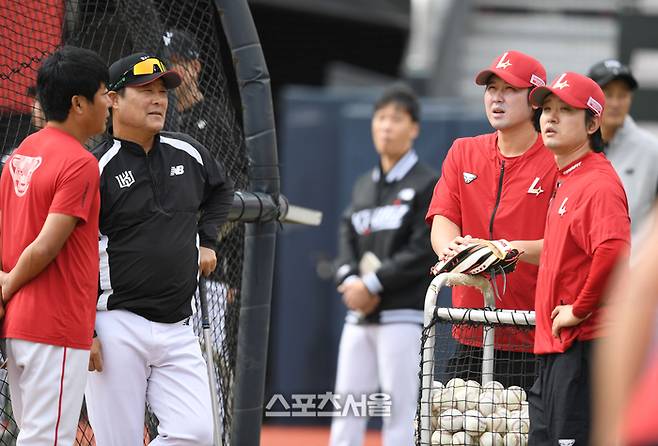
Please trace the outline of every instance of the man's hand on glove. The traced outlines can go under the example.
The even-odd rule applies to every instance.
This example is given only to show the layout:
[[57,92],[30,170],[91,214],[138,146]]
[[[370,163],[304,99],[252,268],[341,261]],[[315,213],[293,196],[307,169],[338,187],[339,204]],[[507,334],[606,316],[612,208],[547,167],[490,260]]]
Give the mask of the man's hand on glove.
[[431,273],[435,275],[446,272],[470,274],[474,275],[492,272],[509,272],[513,271],[520,255],[519,251],[513,247],[507,240],[488,240],[473,238],[467,236],[456,238],[443,252],[439,262],[430,269]]

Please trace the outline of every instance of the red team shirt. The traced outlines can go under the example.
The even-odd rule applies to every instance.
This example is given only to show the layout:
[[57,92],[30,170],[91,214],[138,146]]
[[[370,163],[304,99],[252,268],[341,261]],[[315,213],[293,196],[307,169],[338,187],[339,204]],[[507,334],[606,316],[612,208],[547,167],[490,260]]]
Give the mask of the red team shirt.
[[551,333],[552,321],[550,317],[552,311],[558,305],[574,304],[587,279],[589,273],[594,252],[599,245],[609,240],[620,240],[630,243],[630,221],[626,196],[620,180],[610,162],[602,154],[590,153],[560,170],[555,196],[551,202],[547,219],[536,292],[536,319],[535,354],[563,353],[577,340],[591,340],[600,336],[601,314],[599,307],[592,308],[592,315],[576,326],[562,329],[560,339],[554,338]]
[[[557,174],[554,155],[545,147],[539,134],[534,145],[522,155],[517,157],[504,157],[497,148],[497,132],[474,137],[456,139],[443,162],[441,177],[436,185],[426,218],[427,223],[431,225],[435,215],[442,215],[460,227],[462,234],[485,239],[532,240],[543,238],[546,214]],[[504,295],[502,277],[497,277],[497,285],[502,298],[496,302],[497,308],[529,310],[534,310],[535,290],[538,267],[520,261],[514,272],[507,275]],[[496,330],[496,347],[500,349],[532,351],[533,339],[529,333],[518,334],[502,328]],[[453,307],[481,308],[485,305],[480,290],[469,287],[455,287],[452,292]],[[462,343],[479,346],[481,342],[481,329],[475,332],[458,329],[454,333]]]
[[6,163],[0,181],[0,203],[2,231],[2,265],[4,271],[10,271],[16,264],[21,253],[39,234],[49,212],[76,216],[80,221],[54,260],[36,277],[21,288],[8,304],[3,322],[2,336],[35,342],[81,349],[90,349],[93,332],[98,285],[99,265],[98,244],[99,188],[99,170],[97,160],[73,137],[58,129],[46,128],[26,138]]

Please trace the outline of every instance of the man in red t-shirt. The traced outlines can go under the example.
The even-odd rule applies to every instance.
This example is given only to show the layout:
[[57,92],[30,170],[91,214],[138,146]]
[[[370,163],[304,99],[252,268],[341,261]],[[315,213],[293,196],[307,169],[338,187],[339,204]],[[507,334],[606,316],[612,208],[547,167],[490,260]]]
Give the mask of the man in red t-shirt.
[[590,369],[592,340],[601,336],[601,305],[604,288],[616,263],[627,252],[630,242],[630,221],[626,196],[620,180],[611,164],[601,153],[603,146],[600,130],[601,117],[606,99],[601,89],[593,80],[574,72],[566,72],[557,77],[549,87],[539,87],[533,90],[530,98],[534,105],[541,107],[540,125],[544,144],[554,153],[559,172],[558,183],[548,211],[537,283],[535,307],[536,314],[535,353],[540,357],[538,378],[529,394],[530,433],[529,445],[554,445],[565,441],[577,445],[589,445],[590,409]]
[[5,312],[1,335],[6,338],[7,368],[14,416],[20,429],[17,445],[73,444],[82,403],[94,325],[99,272],[98,265],[99,172],[96,160],[82,145],[92,136],[104,132],[109,106],[106,85],[109,76],[107,66],[95,52],[73,47],[64,47],[46,59],[37,74],[37,93],[48,123],[44,129],[26,138],[8,160],[0,180],[1,258],[0,284]]
[[[436,186],[425,221],[432,226],[431,239],[434,250],[440,259],[455,255],[470,238],[521,240],[541,239],[552,188],[555,183],[556,169],[553,155],[544,146],[535,126],[536,114],[528,99],[529,91],[536,86],[545,85],[546,71],[536,59],[516,51],[507,51],[493,61],[490,67],[479,73],[475,80],[477,84],[485,86],[484,101],[486,115],[495,132],[474,137],[456,139],[443,163],[441,177]],[[534,359],[531,354],[533,342],[531,333],[499,328],[496,332],[496,378],[506,385],[514,384],[529,387],[534,379]],[[506,278],[498,277],[496,283],[502,299],[496,301],[496,307],[509,309],[534,310],[534,294],[537,272],[537,266],[520,262],[515,271]],[[467,378],[480,379],[482,329],[458,328],[453,332],[460,344],[449,364],[448,373]],[[481,308],[485,306],[482,294],[472,287],[454,287],[452,296],[454,307]],[[516,247],[523,251],[526,247],[520,242]]]

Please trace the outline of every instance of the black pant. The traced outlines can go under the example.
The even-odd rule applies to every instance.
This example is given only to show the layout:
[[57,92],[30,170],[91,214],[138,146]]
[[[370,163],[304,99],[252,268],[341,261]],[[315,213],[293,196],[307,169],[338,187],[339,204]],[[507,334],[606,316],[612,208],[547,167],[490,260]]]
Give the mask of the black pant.
[[[536,359],[534,354],[527,352],[514,352],[499,350],[494,350],[494,379],[502,383],[506,388],[512,385],[519,386],[527,390],[531,387],[535,380],[536,374]],[[446,369],[446,374],[448,378],[458,377],[466,380],[471,379],[481,382],[481,376],[483,349],[479,347],[475,347],[462,344],[458,344],[456,351],[448,361]]]
[[530,422],[529,445],[538,446],[558,445],[560,440],[575,440],[574,446],[588,446],[591,421],[591,384],[590,377],[592,341],[576,342],[565,353],[539,355],[539,374],[537,380],[528,393]]

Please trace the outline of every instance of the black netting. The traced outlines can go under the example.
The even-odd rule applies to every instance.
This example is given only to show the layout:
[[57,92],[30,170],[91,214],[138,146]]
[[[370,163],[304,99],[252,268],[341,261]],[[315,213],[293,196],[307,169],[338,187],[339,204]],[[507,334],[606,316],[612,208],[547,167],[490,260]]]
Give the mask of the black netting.
[[[238,189],[246,189],[248,182],[247,159],[239,114],[235,105],[234,77],[218,14],[213,0],[171,1],[167,0],[5,0],[0,9],[0,143],[4,158],[29,134],[43,125],[33,91],[37,71],[42,60],[63,44],[67,44],[93,49],[110,63],[123,56],[139,51],[154,53],[183,75],[184,83],[170,94],[166,130],[188,133],[202,143],[223,163]],[[222,444],[230,444],[229,440],[242,269],[244,225],[240,223],[228,223],[220,231],[217,250],[218,268],[208,284],[208,298],[213,340],[212,351],[218,379],[218,397],[223,424]],[[0,379],[3,412],[0,416],[0,445],[14,445],[17,428],[12,418],[6,379]],[[83,409],[77,444],[86,445],[95,443]],[[156,435],[157,420],[147,411],[146,443]],[[201,335],[200,311],[198,305],[193,324]]]
[[[430,325],[424,328],[422,337],[421,350],[424,354],[421,364],[421,385],[416,434],[416,444],[424,446],[450,444],[503,444],[526,445],[529,425],[527,394],[536,377],[537,358],[532,354],[534,328],[523,325],[510,326],[494,322],[480,323],[475,311],[450,314],[453,318],[445,319],[435,316]],[[483,331],[493,329],[493,358],[483,353]],[[493,381],[484,384],[483,368],[493,372]],[[421,441],[422,426],[429,426],[429,430],[425,430],[427,441]],[[485,320],[492,321],[498,319],[489,312]]]

